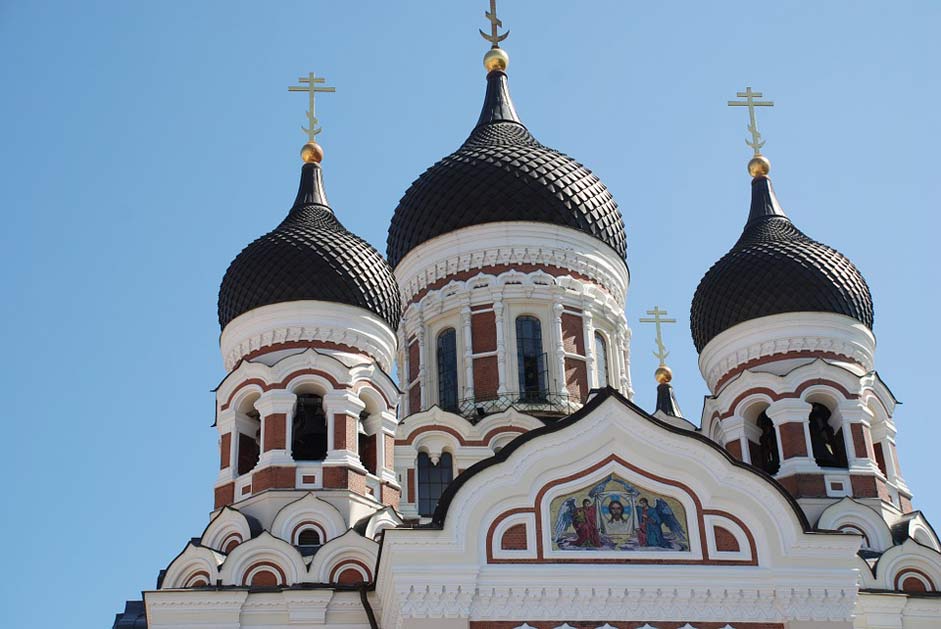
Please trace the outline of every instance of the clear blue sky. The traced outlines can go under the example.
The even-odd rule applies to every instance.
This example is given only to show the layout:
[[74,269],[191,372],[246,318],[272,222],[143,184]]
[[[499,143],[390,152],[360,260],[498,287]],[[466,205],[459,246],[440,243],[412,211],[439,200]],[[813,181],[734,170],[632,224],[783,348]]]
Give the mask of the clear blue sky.
[[[0,126],[0,198],[5,224],[0,234],[4,408],[2,562],[8,575],[0,596],[0,625],[106,627],[125,600],[154,585],[157,574],[207,522],[218,462],[211,390],[224,375],[218,349],[215,293],[227,265],[240,248],[281,220],[296,193],[305,98],[285,88],[310,69],[327,76],[338,92],[319,99],[328,196],[344,224],[384,251],[386,228],[398,199],[418,173],[460,144],[476,120],[484,89],[483,0],[453,2],[150,2],[0,2]],[[627,224],[632,281],[627,312],[634,328],[633,375],[639,403],[650,409],[654,399],[653,331],[636,320],[657,303],[682,321],[666,332],[678,394],[685,413],[698,422],[704,392],[687,326],[690,299],[702,274],[737,238],[748,210],[746,111],[724,105],[748,84],[777,103],[759,115],[779,199],[799,228],[847,254],[866,275],[876,302],[877,368],[903,404],[896,414],[901,462],[918,506],[941,526],[941,490],[937,478],[938,248],[939,26],[941,5],[931,2],[560,2],[502,0],[511,89],[521,117],[541,141],[578,158],[603,178],[619,203]]]

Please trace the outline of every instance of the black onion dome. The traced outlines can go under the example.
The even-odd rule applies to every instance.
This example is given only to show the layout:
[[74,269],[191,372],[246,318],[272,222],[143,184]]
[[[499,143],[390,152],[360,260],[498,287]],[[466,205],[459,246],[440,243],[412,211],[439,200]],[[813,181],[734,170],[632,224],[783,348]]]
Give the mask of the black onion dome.
[[477,125],[462,146],[424,172],[408,189],[396,209],[389,230],[386,253],[393,268],[417,245],[443,234],[468,226],[505,221],[532,221],[571,227],[594,237],[608,245],[624,260],[626,253],[625,227],[616,203],[604,184],[584,166],[567,156],[540,144],[519,120],[510,97],[505,73],[496,70],[489,72],[486,97]]
[[749,219],[741,236],[729,252],[713,265],[700,282],[693,298],[691,310],[691,331],[698,353],[720,333],[742,322],[770,315],[791,312],[829,312],[852,317],[871,329],[873,325],[873,304],[869,287],[861,274],[851,261],[835,249],[811,239],[794,226],[779,206],[769,178],[760,175],[752,181],[752,199]]
[[252,309],[277,303],[302,300],[319,300],[358,306],[373,312],[397,329],[400,315],[400,303],[397,283],[389,266],[375,248],[343,227],[330,209],[323,188],[321,166],[315,162],[303,165],[298,195],[287,217],[273,230],[248,245],[231,263],[221,283],[218,304],[219,321],[222,328],[235,318]]

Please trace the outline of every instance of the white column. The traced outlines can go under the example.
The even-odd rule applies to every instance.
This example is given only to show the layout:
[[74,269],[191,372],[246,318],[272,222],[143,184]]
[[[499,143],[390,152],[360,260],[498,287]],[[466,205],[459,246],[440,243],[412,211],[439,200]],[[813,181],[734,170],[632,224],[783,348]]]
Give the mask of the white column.
[[[253,405],[259,413],[261,420],[260,458],[257,467],[262,467],[272,465],[293,465],[294,463],[291,453],[293,416],[297,396],[289,391],[277,389],[264,392]],[[283,414],[285,426],[285,441],[284,448],[266,450],[266,431],[270,428],[266,425],[269,417],[276,414]]]
[[[342,465],[366,472],[358,456],[356,438],[352,444],[344,437],[346,448],[336,448],[336,430],[335,419],[336,415],[343,415],[347,417],[347,421],[358,422],[360,413],[365,409],[365,404],[352,392],[345,390],[333,390],[323,397],[323,404],[327,422],[328,441],[327,455],[323,462],[324,466]],[[359,434],[354,430],[354,434]]]
[[630,368],[630,347],[632,335],[632,330],[627,324],[626,318],[621,312],[621,317],[623,321],[623,327],[624,331],[621,340],[621,353],[624,364],[622,374],[623,392],[629,399],[633,399],[634,393],[632,386]]
[[[419,309],[418,316],[419,318],[417,331],[416,335],[419,348],[419,366],[418,379],[420,390],[421,408],[425,409],[430,406],[428,381],[427,374],[427,366],[429,357],[426,345],[426,332],[423,311]],[[410,409],[411,412],[415,412],[420,409]]]
[[407,342],[405,331],[407,320],[403,317],[397,333],[398,341],[398,372],[399,390],[403,392],[399,396],[399,403],[398,408],[402,409],[402,417],[406,416],[412,412],[408,405],[408,385]]
[[507,380],[507,356],[504,314],[504,304],[500,298],[495,298],[493,302],[493,307],[495,315],[496,348],[497,354],[498,378],[498,395],[505,395],[509,390]]
[[471,310],[469,305],[465,305],[460,311],[464,344],[464,364],[465,378],[463,398],[474,398],[473,363],[473,348]]
[[556,380],[558,393],[563,397],[567,397],[568,391],[566,383],[565,364],[565,353],[561,319],[564,307],[556,295],[552,309],[553,315],[553,333],[554,337],[557,376]]
[[871,421],[872,413],[865,405],[853,400],[848,400],[841,403],[838,408],[849,470],[853,472],[861,472],[875,474],[879,472],[877,463],[869,455],[868,443],[864,457],[857,457],[852,429],[855,423],[862,427],[864,442],[866,433],[870,433],[871,439]]
[[225,468],[220,469],[217,480],[217,484],[221,484],[232,480],[237,477],[237,457],[238,429],[235,409],[230,407],[224,411],[220,412],[217,418],[216,424],[220,435],[220,445],[221,443],[221,436],[227,433],[230,434],[229,455],[229,466]]
[[[774,425],[780,463],[780,468],[777,476],[787,476],[797,473],[819,473],[820,469],[813,457],[813,451],[810,437],[808,417],[812,407],[810,403],[794,398],[785,398],[774,402],[766,409],[766,413]],[[800,425],[804,435],[806,456],[784,458],[783,443],[780,426],[788,423],[796,423]]]
[[614,341],[614,350],[616,370],[616,375],[619,391],[627,396],[629,388],[629,381],[627,375],[627,367],[625,357],[625,350],[626,344],[624,338],[624,333],[622,327],[618,325]]
[[594,335],[593,316],[586,306],[583,309],[583,332],[585,348],[586,366],[588,374],[589,388],[599,388],[599,383],[598,373],[605,367],[601,366],[596,368],[595,342]]
[[394,455],[392,460],[387,460],[385,442],[387,438],[391,438],[394,444],[395,435],[398,422],[394,411],[390,410],[372,414],[364,422],[364,427],[367,433],[373,436],[376,440],[376,462],[377,474],[382,481],[398,488],[399,484],[396,477]]

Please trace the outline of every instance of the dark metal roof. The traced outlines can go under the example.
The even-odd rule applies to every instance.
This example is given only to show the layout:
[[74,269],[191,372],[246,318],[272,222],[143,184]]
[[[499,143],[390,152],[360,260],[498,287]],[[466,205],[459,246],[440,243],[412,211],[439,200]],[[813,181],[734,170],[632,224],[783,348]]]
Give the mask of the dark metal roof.
[[610,246],[623,260],[626,255],[626,240],[624,224],[615,201],[602,182],[584,166],[567,156],[540,144],[520,121],[509,95],[506,73],[493,71],[488,74],[487,92],[478,124],[460,148],[425,171],[408,189],[396,209],[389,230],[386,253],[393,268],[416,246],[435,237],[465,227],[493,222],[514,221],[541,222],[570,227],[591,235]]
[[713,265],[700,282],[693,298],[691,312],[691,330],[696,349],[700,352],[715,336],[739,323],[769,315],[791,312],[830,312],[849,316],[872,328],[873,322],[873,302],[868,286],[858,269],[841,253],[806,236],[788,218],[781,209],[768,178],[760,176],[752,181],[752,200],[749,218],[742,235],[729,252]]
[[273,230],[251,243],[233,260],[224,277],[219,291],[218,310],[219,321],[222,328],[239,315],[258,307],[277,303],[301,300],[319,300],[359,306],[375,313],[397,329],[400,315],[400,303],[397,283],[389,266],[376,249],[343,227],[330,209],[324,192],[321,166],[314,162],[303,166],[297,198],[287,217]]
[[113,629],[147,629],[146,611],[142,600],[125,602],[125,610],[121,613],[116,614],[115,620],[113,624]]
[[674,389],[670,383],[660,383],[657,388],[657,392],[656,411],[660,411],[669,416],[683,418],[683,415],[675,398]]

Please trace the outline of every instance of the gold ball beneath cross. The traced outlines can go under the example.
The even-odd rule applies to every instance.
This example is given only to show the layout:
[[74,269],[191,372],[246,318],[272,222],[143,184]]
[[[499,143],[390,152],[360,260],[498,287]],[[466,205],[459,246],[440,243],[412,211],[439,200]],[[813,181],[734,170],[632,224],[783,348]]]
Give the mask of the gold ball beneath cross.
[[770,161],[762,155],[757,155],[751,159],[748,164],[748,172],[752,177],[765,176],[770,172]]
[[670,368],[662,364],[655,372],[655,378],[658,383],[662,384],[669,383],[672,379],[672,372]]
[[315,142],[307,142],[302,148],[300,153],[303,161],[306,163],[320,163],[324,156],[324,152],[321,146]]
[[493,70],[505,71],[509,62],[509,56],[505,51],[499,48],[491,48],[485,55],[483,61],[484,65],[488,72],[495,71]]

